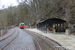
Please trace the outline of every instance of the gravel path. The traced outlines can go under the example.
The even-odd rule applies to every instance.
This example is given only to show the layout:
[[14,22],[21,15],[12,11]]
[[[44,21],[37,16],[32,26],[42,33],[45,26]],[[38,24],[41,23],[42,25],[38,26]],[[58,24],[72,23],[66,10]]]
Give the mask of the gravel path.
[[36,50],[35,47],[32,37],[27,33],[21,29],[17,28],[19,30],[19,34],[18,37],[7,46],[2,50]]
[[7,37],[13,33],[15,29],[11,29],[8,33],[7,31],[7,34],[1,37],[0,36],[0,40],[1,40]]
[[[14,38],[16,34],[17,36],[17,32],[16,31],[13,35],[4,40],[0,42],[0,48],[7,44],[7,43],[13,39],[13,36]],[[13,31],[13,30],[12,29],[12,31]]]
[[[75,50],[75,36],[73,35],[68,35],[57,33],[47,33],[47,34],[35,28],[31,29],[30,28],[25,30],[29,30],[37,33],[47,37],[57,42],[63,46],[61,47],[63,47],[70,50]],[[58,47],[58,46],[57,45],[57,47]]]

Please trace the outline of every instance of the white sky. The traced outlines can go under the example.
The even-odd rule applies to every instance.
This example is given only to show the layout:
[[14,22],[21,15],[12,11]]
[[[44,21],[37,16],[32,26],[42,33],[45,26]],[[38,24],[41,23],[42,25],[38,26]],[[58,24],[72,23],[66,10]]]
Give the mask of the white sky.
[[[10,6],[17,6],[19,3],[18,4],[17,0],[0,0],[0,9],[8,8]],[[18,0],[19,2],[26,1],[28,1],[26,3],[28,4],[32,1],[34,0]]]
[[1,10],[4,5],[4,8],[8,8],[7,7],[12,5],[13,6],[17,6],[18,4],[17,0],[0,0],[0,8]]

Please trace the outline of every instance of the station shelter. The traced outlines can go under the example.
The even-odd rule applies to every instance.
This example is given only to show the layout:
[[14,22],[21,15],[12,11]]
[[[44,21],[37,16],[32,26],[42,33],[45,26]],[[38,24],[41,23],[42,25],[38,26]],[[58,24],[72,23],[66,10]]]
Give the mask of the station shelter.
[[37,29],[41,30],[47,33],[48,32],[65,32],[66,28],[67,28],[67,24],[66,21],[58,18],[52,18],[45,20],[41,21],[38,23],[37,24]]

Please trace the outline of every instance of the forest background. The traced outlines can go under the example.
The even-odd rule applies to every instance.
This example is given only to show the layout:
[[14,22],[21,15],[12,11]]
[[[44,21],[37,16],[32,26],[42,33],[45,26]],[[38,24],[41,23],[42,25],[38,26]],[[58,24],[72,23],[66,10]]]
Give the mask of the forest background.
[[21,1],[23,2],[16,1],[20,4],[17,6],[10,6],[7,8],[0,10],[0,29],[4,28],[6,26],[14,25],[18,25],[19,23],[24,22],[26,26],[32,25],[30,26],[36,27],[36,23],[41,22],[39,21],[45,20],[51,18],[59,18],[64,20],[68,22],[66,23],[73,25],[75,28],[75,0],[31,0],[28,4],[28,1],[26,0]]

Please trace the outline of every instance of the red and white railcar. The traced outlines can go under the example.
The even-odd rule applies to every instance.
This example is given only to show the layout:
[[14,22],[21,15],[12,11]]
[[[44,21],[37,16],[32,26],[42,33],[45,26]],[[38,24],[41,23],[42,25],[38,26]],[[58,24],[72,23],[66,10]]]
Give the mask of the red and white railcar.
[[20,29],[24,29],[25,25],[24,27],[24,23],[20,23],[19,26]]

